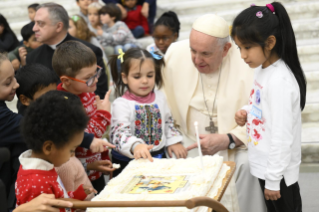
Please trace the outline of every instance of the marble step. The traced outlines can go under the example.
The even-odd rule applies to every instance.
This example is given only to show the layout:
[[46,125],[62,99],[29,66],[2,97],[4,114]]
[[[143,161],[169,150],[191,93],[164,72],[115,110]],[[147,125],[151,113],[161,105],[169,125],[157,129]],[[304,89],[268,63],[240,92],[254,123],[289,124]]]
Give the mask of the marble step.
[[[305,123],[310,123],[308,124],[315,123],[319,123],[319,102],[309,102],[308,99],[304,109],[302,113],[302,122]],[[319,132],[319,128],[317,128],[318,130]],[[319,141],[319,136],[318,139]]]

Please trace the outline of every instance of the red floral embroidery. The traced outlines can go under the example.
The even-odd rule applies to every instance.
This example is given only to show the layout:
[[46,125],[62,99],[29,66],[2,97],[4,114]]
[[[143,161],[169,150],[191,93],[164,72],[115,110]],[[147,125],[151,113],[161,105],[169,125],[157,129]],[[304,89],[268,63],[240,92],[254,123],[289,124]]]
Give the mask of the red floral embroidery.
[[156,145],[159,145],[159,140],[157,140],[153,143]]
[[162,120],[160,119],[158,119],[158,123],[161,124],[162,122]]
[[135,123],[135,125],[139,126],[141,123],[141,121],[140,120],[136,120]]

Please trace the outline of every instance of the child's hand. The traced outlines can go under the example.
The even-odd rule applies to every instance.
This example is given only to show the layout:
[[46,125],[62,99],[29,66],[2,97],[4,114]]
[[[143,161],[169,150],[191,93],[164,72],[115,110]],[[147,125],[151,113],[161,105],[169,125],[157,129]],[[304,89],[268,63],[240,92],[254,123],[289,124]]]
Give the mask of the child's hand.
[[149,3],[145,2],[144,1],[141,11],[142,15],[146,18],[148,18],[149,12]]
[[167,147],[169,148],[167,148],[169,156],[172,158],[172,153],[174,153],[177,159],[182,158],[186,158],[188,153],[186,149],[182,144],[183,143],[177,143],[175,144],[174,144],[170,146]]
[[19,69],[20,65],[20,61],[17,59],[15,59],[11,61],[11,63],[15,71]]
[[235,119],[236,123],[240,126],[244,126],[246,124],[247,118],[247,112],[244,110],[240,110],[238,111],[237,111],[235,115]]
[[275,191],[269,190],[265,188],[264,193],[265,199],[268,200],[278,200],[280,197],[281,199],[280,190],[279,191]]
[[91,163],[87,164],[87,170],[95,170],[103,173],[107,175],[111,172],[112,172],[116,169],[111,167],[113,166],[111,162],[112,161],[106,160],[101,160],[99,161],[95,161]]
[[150,151],[153,147],[153,145],[142,144],[138,144],[134,149],[133,151],[134,155],[134,158],[137,159],[141,158],[148,159],[152,162],[153,162],[153,159],[150,153]]
[[101,26],[97,26],[97,35],[101,36],[103,33],[102,27]]
[[83,188],[86,194],[88,195],[92,193],[93,191],[96,195],[97,193],[97,191],[91,186],[89,186],[83,185]]
[[90,146],[90,150],[94,153],[98,152],[98,153],[106,151],[108,148],[108,147],[112,148],[116,148],[114,147],[116,146],[110,143],[105,139],[94,138]]
[[26,59],[27,51],[25,47],[20,47],[19,50],[19,56],[21,61],[21,65],[24,66],[26,65]]
[[95,96],[96,100],[97,111],[98,110],[104,110],[110,112],[111,108],[111,104],[109,100],[110,95],[111,91],[111,89],[109,89],[109,90],[105,95],[104,99],[102,100],[101,101],[99,96]]

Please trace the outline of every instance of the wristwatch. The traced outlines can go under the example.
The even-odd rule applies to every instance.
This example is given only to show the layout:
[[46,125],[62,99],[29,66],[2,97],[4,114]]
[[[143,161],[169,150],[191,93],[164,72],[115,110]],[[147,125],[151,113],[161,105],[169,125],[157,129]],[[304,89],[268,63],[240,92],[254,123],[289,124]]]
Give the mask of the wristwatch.
[[228,149],[233,149],[237,146],[236,145],[230,133],[227,134],[227,135],[229,138],[229,142]]

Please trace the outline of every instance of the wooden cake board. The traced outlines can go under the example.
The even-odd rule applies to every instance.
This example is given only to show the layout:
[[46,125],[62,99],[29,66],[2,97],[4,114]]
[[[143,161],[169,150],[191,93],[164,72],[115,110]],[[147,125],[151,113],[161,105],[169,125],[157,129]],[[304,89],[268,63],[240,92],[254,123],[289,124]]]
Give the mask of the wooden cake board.
[[89,207],[186,207],[190,209],[200,206],[205,206],[210,208],[209,211],[210,212],[212,211],[211,207],[217,212],[228,212],[228,210],[219,202],[221,199],[235,171],[236,165],[234,161],[228,161],[223,163],[231,168],[226,172],[226,175],[223,180],[222,185],[219,189],[217,195],[213,199],[208,197],[197,197],[187,200],[182,200],[160,201],[82,201],[70,198],[62,199],[73,203],[73,208],[80,209],[85,209]]

